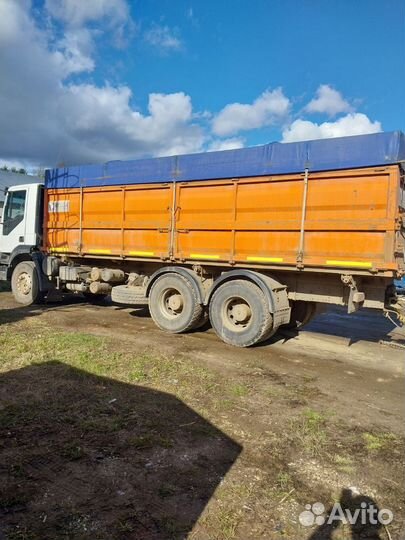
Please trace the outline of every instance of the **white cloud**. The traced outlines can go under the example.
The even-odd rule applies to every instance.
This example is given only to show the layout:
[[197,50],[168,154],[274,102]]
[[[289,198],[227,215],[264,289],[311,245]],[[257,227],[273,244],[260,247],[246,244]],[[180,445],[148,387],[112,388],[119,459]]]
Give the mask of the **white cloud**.
[[341,93],[332,87],[326,84],[323,84],[318,87],[315,98],[310,101],[305,108],[305,111],[309,113],[324,113],[330,116],[334,116],[339,113],[352,112],[352,108],[349,102],[344,99]]
[[82,26],[90,22],[97,21],[101,19],[108,19],[110,24],[119,24],[129,20],[129,9],[126,0],[46,0],[45,5],[49,13],[55,18],[72,26]]
[[251,104],[232,103],[227,105],[214,117],[212,126],[215,134],[221,136],[234,135],[242,131],[250,130],[270,125],[275,123],[287,115],[290,107],[290,101],[283,93],[282,89],[280,88],[271,91],[267,90],[262,94]]
[[161,26],[154,24],[150,29],[145,32],[144,37],[147,42],[151,45],[155,47],[161,52],[165,53],[171,51],[179,51],[182,47],[182,42],[177,34],[177,30],[169,28],[168,26]]
[[[0,0],[0,72],[5,75],[0,78],[0,162],[14,162],[34,167],[38,165],[52,166],[58,163],[75,164],[155,155],[157,156],[209,150],[220,150],[244,147],[245,141],[238,133],[271,125],[285,125],[290,112],[291,102],[280,89],[265,92],[250,104],[232,103],[226,106],[214,117],[208,112],[194,111],[191,98],[182,91],[169,94],[150,93],[146,112],[134,107],[132,90],[127,85],[113,86],[107,83],[96,85],[85,76],[96,69],[95,56],[97,41],[92,24],[95,20],[99,21],[97,32],[103,32],[107,27],[111,30],[108,10],[115,9],[117,25],[125,24],[127,10],[122,7],[124,0],[84,2],[76,0],[47,0],[48,7],[61,23],[41,31],[32,15],[30,0]],[[371,121],[365,114],[350,112],[334,122],[315,123],[299,118],[283,130],[283,142],[375,132],[382,130],[379,121]],[[335,99],[335,107],[317,104],[318,109],[331,114],[338,109]],[[325,96],[323,91],[318,93],[313,102]],[[78,13],[71,11],[71,5],[79,6]],[[76,77],[73,84],[72,75],[81,75],[80,80]],[[90,2],[95,11],[89,12]]]
[[242,137],[233,137],[235,138],[221,139],[215,139],[210,143],[208,147],[208,151],[216,151],[229,150],[243,148],[245,142]]
[[58,49],[55,53],[55,57],[58,58],[65,71],[65,78],[67,78],[73,74],[87,71],[89,72],[93,71],[95,67],[95,63],[92,57],[94,49],[93,39],[90,31],[85,28],[77,28],[77,29],[66,31],[63,37],[58,43]]
[[[29,3],[19,0],[0,0],[0,71],[8,75],[0,78],[0,108],[2,115],[0,126],[1,160],[14,160],[33,164],[53,165],[62,162],[67,163],[100,162],[110,159],[128,159],[142,156],[194,152],[202,149],[205,140],[203,131],[194,118],[190,97],[181,92],[170,94],[151,94],[149,98],[148,113],[143,114],[131,106],[132,91],[126,86],[115,87],[104,85],[68,83],[66,77],[71,73],[81,73],[92,68],[92,56],[73,55],[75,40],[69,42],[69,31],[59,45],[59,50],[51,50],[45,33],[39,31],[29,11]],[[89,58],[88,64],[83,58]]]
[[132,38],[135,28],[135,24],[131,17],[127,0],[45,0],[45,9],[51,17],[65,25],[67,29],[64,39],[58,44],[59,48],[66,48],[66,54],[71,56],[74,60],[79,59],[80,64],[83,58],[87,66],[89,58],[86,54],[93,45],[92,40],[108,31],[113,37],[112,44],[121,49]]
[[372,122],[364,113],[350,113],[333,122],[326,122],[319,124],[306,120],[299,119],[294,121],[290,126],[283,131],[283,142],[291,142],[305,140],[328,138],[374,133],[382,131],[381,123],[377,121]]

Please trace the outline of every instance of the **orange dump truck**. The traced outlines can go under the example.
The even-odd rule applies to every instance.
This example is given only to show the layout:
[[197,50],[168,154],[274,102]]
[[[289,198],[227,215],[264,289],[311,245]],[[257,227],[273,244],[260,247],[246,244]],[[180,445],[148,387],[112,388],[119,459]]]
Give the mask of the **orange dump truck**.
[[[246,149],[56,169],[47,171],[45,187],[37,186],[38,196],[30,195],[28,186],[24,208],[29,210],[29,201],[37,207],[36,235],[43,240],[29,243],[29,254],[22,247],[6,261],[3,252],[3,278],[11,280],[16,299],[24,303],[37,302],[51,288],[79,292],[92,299],[111,294],[113,302],[129,305],[148,305],[153,319],[162,330],[179,333],[199,327],[209,319],[216,332],[225,342],[240,346],[249,346],[268,338],[282,325],[299,326],[309,321],[318,303],[348,305],[349,314],[363,306],[385,310],[404,318],[404,307],[401,299],[397,297],[393,281],[404,276],[405,214],[404,176],[405,136],[398,132],[287,144],[274,143]],[[13,213],[13,187],[9,192],[9,210],[6,201],[3,228],[9,229],[6,212]],[[21,198],[23,189],[19,185],[14,191]],[[29,237],[26,223],[23,237]]]

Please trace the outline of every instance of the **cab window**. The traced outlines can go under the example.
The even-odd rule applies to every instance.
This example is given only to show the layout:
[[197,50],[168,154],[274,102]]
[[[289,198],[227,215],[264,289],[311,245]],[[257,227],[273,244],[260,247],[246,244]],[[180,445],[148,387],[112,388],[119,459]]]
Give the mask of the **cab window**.
[[3,235],[8,235],[17,225],[23,221],[24,217],[25,206],[26,196],[26,190],[22,190],[18,191],[13,191],[8,192],[7,200],[5,206],[3,214]]

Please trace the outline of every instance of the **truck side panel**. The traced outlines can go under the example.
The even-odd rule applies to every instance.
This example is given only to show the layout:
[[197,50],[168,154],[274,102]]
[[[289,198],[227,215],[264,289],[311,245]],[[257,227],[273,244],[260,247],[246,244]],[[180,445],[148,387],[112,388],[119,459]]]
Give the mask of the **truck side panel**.
[[163,258],[168,257],[170,221],[170,210],[172,199],[172,189],[167,185],[142,185],[129,188],[114,187],[59,190],[47,190],[46,246],[51,252],[62,253],[140,257],[145,256]]
[[[309,174],[307,195],[305,195],[303,175],[283,175],[210,181],[48,190],[46,246],[50,251],[91,256],[102,255],[133,258],[168,259],[184,262],[220,262],[246,266],[251,264],[295,269],[300,261],[307,267],[393,271],[397,266],[394,254],[396,232],[398,228],[399,186],[400,178],[399,167],[395,165],[389,167],[357,169]],[[303,251],[301,259],[299,252],[302,243]]]

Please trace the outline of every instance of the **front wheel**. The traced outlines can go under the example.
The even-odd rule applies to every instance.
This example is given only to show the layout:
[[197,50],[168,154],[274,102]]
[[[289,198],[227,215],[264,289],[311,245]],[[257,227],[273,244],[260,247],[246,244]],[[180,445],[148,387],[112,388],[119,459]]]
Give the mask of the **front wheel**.
[[13,271],[11,281],[11,288],[16,302],[26,306],[41,302],[43,300],[43,296],[39,289],[39,282],[37,273],[34,262],[30,261],[25,261],[16,265]]
[[268,339],[273,334],[273,318],[269,310],[268,304],[264,294],[258,286],[251,282],[243,280],[234,280],[223,284],[215,291],[211,300],[209,310],[211,323],[218,336],[226,343],[241,347],[247,347]]

